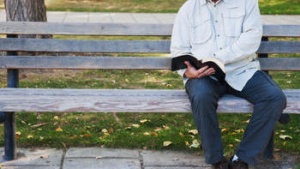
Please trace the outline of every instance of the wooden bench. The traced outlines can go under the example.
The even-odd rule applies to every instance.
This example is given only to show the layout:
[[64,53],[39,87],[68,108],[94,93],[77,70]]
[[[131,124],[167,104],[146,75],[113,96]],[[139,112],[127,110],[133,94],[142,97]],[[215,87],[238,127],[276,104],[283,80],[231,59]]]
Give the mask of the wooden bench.
[[[170,70],[171,58],[165,55],[169,54],[170,40],[70,40],[48,39],[33,39],[15,38],[19,34],[81,35],[122,36],[171,36],[172,25],[166,24],[115,24],[93,23],[57,23],[5,22],[0,24],[0,34],[5,35],[9,38],[0,38],[0,52],[6,52],[8,56],[0,57],[0,69],[8,69],[7,88],[0,88],[0,111],[6,112],[5,131],[5,159],[10,160],[16,158],[15,127],[15,112],[149,112],[153,113],[170,112],[177,112],[190,113],[190,103],[184,90],[152,89],[49,89],[27,88],[18,88],[18,69],[25,69],[130,69]],[[300,44],[299,40],[300,34],[300,25],[265,25],[263,41],[258,51],[260,58],[262,69],[268,71],[300,71],[300,66]],[[252,105],[245,100],[226,94],[219,102],[218,112],[229,113],[243,113],[252,111]],[[300,114],[300,89],[284,89],[288,102],[285,113]],[[153,54],[153,56],[133,57],[107,57],[104,53],[125,53],[129,54],[144,53]],[[16,52],[47,52],[48,56],[16,56]],[[75,56],[53,56],[58,52],[66,52],[79,53]],[[280,37],[279,41],[266,41],[271,37]],[[268,54],[279,54],[277,58],[267,58]],[[88,53],[97,53],[97,56],[84,56]],[[295,57],[282,57],[281,54],[288,54]],[[154,56],[155,53],[164,54],[160,57]],[[291,42],[286,38],[294,38]],[[269,149],[269,157],[273,153]]]

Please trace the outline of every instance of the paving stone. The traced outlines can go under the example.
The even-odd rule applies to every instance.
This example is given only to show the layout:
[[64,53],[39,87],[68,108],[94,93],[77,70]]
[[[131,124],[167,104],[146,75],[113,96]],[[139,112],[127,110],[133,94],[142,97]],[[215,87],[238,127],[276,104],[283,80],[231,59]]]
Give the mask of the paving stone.
[[[20,169],[18,168],[27,169],[27,168],[34,169],[42,168],[49,169],[59,169],[61,164],[61,160],[63,156],[63,150],[51,149],[18,149],[18,155],[17,159],[9,161],[3,161],[2,160],[0,169],[6,169],[15,168]],[[4,152],[2,148],[0,151],[3,156]]]
[[106,158],[139,158],[139,154],[138,150],[117,149],[109,149],[94,147],[90,147],[88,148],[70,148],[66,153],[65,158]]
[[69,159],[65,159],[63,167],[63,169],[108,169],[141,169],[141,165],[139,160],[137,159],[119,159],[121,158],[110,159],[102,158],[104,159],[99,159],[93,158],[95,159],[87,158],[67,158]]
[[192,153],[181,152],[169,151],[142,151],[141,154],[143,158],[143,163],[146,169],[147,168],[156,168],[160,167],[169,168],[179,167],[184,168],[184,167],[189,168],[206,168],[211,166],[207,164],[205,164],[203,156],[199,156]]

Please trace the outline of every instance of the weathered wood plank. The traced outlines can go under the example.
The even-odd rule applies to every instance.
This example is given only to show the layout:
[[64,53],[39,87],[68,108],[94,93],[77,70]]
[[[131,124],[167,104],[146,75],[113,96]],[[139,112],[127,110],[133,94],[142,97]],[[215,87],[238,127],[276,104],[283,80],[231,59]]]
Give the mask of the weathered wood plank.
[[300,25],[264,25],[263,30],[263,36],[270,37],[300,37]]
[[280,41],[262,41],[260,46],[257,52],[257,53],[264,54],[284,54],[300,53],[300,42],[296,42]]
[[129,35],[136,36],[134,35],[151,36],[155,35],[162,36],[170,36],[171,34],[173,25],[169,24],[143,24],[121,23],[59,23],[47,22],[49,23],[41,22],[0,22],[0,33],[7,34],[49,34],[72,35]]
[[[4,89],[0,89],[0,111],[8,112],[12,111],[39,112],[171,112],[190,112],[190,102],[184,90],[158,90],[154,89],[150,90],[137,90],[99,89],[14,89],[6,88]],[[239,112],[244,113],[252,111],[252,105],[245,100],[232,96],[228,95],[220,99],[219,104],[218,111],[227,113],[234,112]],[[288,99],[288,104],[285,110],[286,113],[293,113],[300,114],[300,90],[284,90],[285,93]]]
[[[64,69],[127,69],[136,70],[140,69],[145,70],[149,69],[158,70],[171,70],[171,57],[119,57],[83,56],[9,56],[5,57],[0,57],[0,69]],[[296,71],[300,70],[300,58],[259,58],[261,65],[262,70],[273,70],[278,71],[283,70]]]
[[[137,24],[127,23],[123,24],[109,23],[64,23],[26,22],[0,22],[0,34],[51,34],[74,35],[156,35],[171,36],[173,24]],[[299,37],[300,33],[300,25],[264,25],[263,36],[288,37]]]
[[[88,52],[92,53],[101,52],[127,53],[131,52],[136,53],[170,53],[170,41],[166,40],[157,41],[137,40],[98,40],[68,40],[46,39],[22,39],[4,38],[0,40],[0,51],[29,51],[40,52],[38,51],[47,52]],[[257,53],[266,53],[270,54],[275,53],[300,53],[300,42],[289,42],[283,41],[273,42],[269,41],[265,42],[263,41],[260,46]]]
[[0,68],[7,69],[19,69],[17,68],[26,69],[36,68],[45,69],[104,69],[156,69],[161,70],[166,69],[170,69],[171,65],[171,57],[101,57],[79,56],[8,56],[6,57],[0,57]]
[[132,52],[137,53],[164,53],[169,52],[170,46],[170,42],[165,40],[161,41],[152,41],[134,40],[136,41],[128,40],[69,40],[45,39],[28,39],[22,38],[18,39],[10,38],[0,39],[0,51],[23,51],[46,52],[84,52],[95,53],[99,52],[116,53],[128,53]]

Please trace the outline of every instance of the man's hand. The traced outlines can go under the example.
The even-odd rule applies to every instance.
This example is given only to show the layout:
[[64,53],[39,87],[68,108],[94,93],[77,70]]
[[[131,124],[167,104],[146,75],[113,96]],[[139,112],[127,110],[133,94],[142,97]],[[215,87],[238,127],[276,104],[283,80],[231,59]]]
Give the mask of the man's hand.
[[184,73],[187,78],[199,78],[207,76],[209,76],[215,73],[215,72],[214,68],[210,68],[207,66],[203,67],[199,69],[198,70],[193,67],[190,63],[190,62],[187,61],[183,62],[187,65],[187,69],[186,69],[185,73]]

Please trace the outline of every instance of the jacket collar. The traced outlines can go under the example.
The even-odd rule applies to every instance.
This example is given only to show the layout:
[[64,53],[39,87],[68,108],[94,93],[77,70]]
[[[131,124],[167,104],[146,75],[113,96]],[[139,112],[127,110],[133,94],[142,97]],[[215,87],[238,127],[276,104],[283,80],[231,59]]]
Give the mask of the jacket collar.
[[[210,0],[200,0],[200,4],[203,5],[204,5]],[[220,0],[223,1],[226,3],[227,3],[231,0]]]

